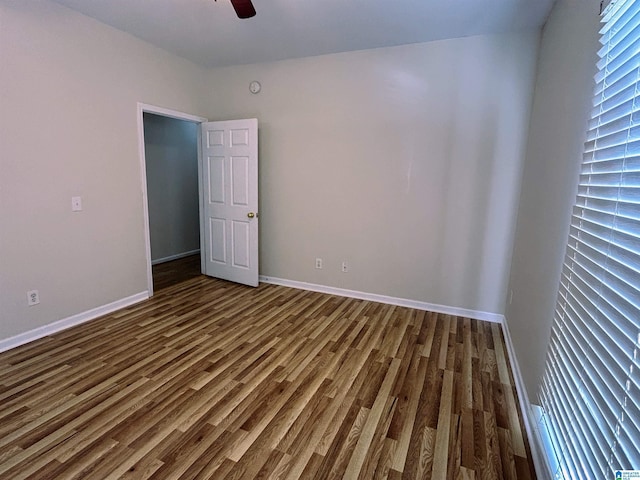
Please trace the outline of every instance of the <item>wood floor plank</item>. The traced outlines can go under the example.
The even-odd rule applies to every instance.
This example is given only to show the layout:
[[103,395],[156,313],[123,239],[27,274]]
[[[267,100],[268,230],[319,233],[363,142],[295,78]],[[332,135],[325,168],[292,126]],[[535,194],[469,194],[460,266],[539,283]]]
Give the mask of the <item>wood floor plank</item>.
[[[427,362],[424,357],[418,356],[419,352],[416,352],[412,366],[412,375],[405,378],[407,389],[399,394],[399,404],[396,410],[397,421],[395,415],[393,420],[399,425],[395,428],[400,432],[392,437],[397,439],[397,443],[395,447],[392,468],[399,472],[403,472],[409,450],[410,442],[413,431],[416,424],[416,417],[423,388],[426,375]],[[406,408],[400,408],[406,402]]]
[[432,474],[433,478],[447,478],[447,467],[449,455],[449,439],[452,420],[452,408],[453,386],[454,377],[453,372],[449,370],[445,370],[444,374],[438,419],[437,431]]
[[354,450],[346,470],[345,475],[351,478],[357,478],[358,474],[361,470],[373,439],[374,434],[380,420],[385,412],[387,415],[391,412],[385,410],[388,401],[388,397],[393,386],[400,364],[400,360],[394,358],[389,367],[383,382],[378,392],[375,400]]
[[[316,479],[450,478],[469,479],[535,478],[501,326],[466,318],[264,284],[255,289],[191,273],[180,283],[171,283],[167,274],[152,299],[4,353],[0,353],[0,478],[198,479],[213,478]],[[180,269],[179,262],[165,268]]]

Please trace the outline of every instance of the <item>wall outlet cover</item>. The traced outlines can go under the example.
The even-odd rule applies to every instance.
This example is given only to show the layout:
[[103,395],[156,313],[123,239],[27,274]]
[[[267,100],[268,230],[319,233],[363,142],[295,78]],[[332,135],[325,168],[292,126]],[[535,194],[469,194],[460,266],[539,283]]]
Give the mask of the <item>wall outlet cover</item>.
[[32,290],[27,292],[27,302],[28,306],[31,306],[36,305],[40,303],[38,290]]
[[77,196],[73,197],[71,201],[72,205],[72,211],[76,212],[81,211],[82,211],[82,202],[81,197]]

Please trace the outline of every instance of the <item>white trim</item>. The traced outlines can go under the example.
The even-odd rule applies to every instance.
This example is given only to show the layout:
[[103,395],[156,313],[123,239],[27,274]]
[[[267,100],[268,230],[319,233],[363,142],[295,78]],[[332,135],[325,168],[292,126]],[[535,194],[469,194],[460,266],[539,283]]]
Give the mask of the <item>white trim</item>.
[[[203,129],[202,122],[197,130],[197,155],[198,159],[197,163],[198,175],[198,191],[199,225],[200,244],[201,248],[205,248],[205,229],[204,206],[204,190],[203,167],[203,155],[202,132]],[[201,254],[200,270],[202,274],[206,274],[206,258],[204,254]]]
[[[138,102],[137,107],[138,148],[140,167],[140,177],[142,193],[144,222],[145,252],[147,265],[147,281],[148,297],[153,296],[153,282],[151,249],[148,203],[148,195],[146,173],[146,158],[144,136],[144,114],[145,112],[181,120],[190,121],[199,124],[208,120],[206,118],[193,115],[178,111],[152,105]],[[198,137],[198,165],[200,162],[200,140]]]
[[547,424],[548,418],[545,414],[541,406],[532,403],[531,408],[536,422],[535,425],[534,435],[538,436],[539,445],[541,446],[542,453],[551,474],[551,478],[559,478],[558,475],[561,474],[559,459],[552,443],[549,429]]
[[503,315],[502,327],[505,343],[515,383],[516,390],[518,395],[520,410],[523,417],[527,436],[529,441],[532,458],[536,472],[537,478],[541,480],[552,480],[553,476],[551,466],[545,453],[538,423],[528,396],[510,334],[507,320]]
[[138,109],[144,112],[152,113],[158,115],[175,119],[188,121],[196,123],[200,123],[208,121],[207,118],[194,115],[175,110],[143,103],[138,102]]
[[115,311],[143,301],[149,298],[148,292],[144,291],[99,307],[94,308],[89,310],[54,322],[0,341],[0,352],[8,350],[41,338],[61,331],[97,318]]
[[200,249],[193,250],[160,258],[158,259],[152,260],[152,265],[155,265],[175,260],[198,254],[200,253]]
[[503,323],[504,316],[499,314],[454,307],[395,297],[345,289],[278,278],[267,276],[260,276],[260,282],[280,285],[295,288],[340,296],[372,301],[388,304],[452,315],[465,317],[497,323]]

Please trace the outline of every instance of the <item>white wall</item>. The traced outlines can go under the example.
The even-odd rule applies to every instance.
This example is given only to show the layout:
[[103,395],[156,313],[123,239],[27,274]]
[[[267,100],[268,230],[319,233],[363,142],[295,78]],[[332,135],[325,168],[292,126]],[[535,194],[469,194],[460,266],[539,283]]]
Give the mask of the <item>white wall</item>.
[[[260,273],[266,275],[488,312],[503,313],[532,94],[538,39],[537,33],[475,37],[212,70],[208,77],[208,118],[216,119],[258,117],[260,133]],[[252,79],[262,82],[262,92],[252,96],[247,87]],[[324,258],[324,270],[314,269],[314,258]],[[341,261],[348,260],[350,272],[340,272]]]
[[145,113],[144,118],[144,131],[149,224],[152,260],[160,260],[200,249],[197,136],[199,125],[191,122]]
[[579,168],[594,85],[593,80],[598,43],[599,1],[558,0],[544,29],[539,57],[535,94],[519,211],[510,286],[513,291],[513,303],[507,307],[507,318],[513,341],[526,386],[532,402],[537,391],[544,367],[559,279],[569,229],[570,211],[575,198]]
[[[46,0],[0,0],[0,144],[0,274],[0,338],[6,338],[146,290],[144,232],[136,124],[137,101],[218,119],[253,117],[260,118],[261,274],[501,314],[504,310],[517,204],[530,111],[538,37],[536,33],[476,37],[207,71],[121,32]],[[26,307],[26,290],[39,289],[42,303],[35,307]],[[70,197],[83,196],[84,212],[71,213]],[[248,83],[255,78],[264,85],[260,95],[249,94]],[[315,257],[325,258],[325,269],[314,269]],[[348,260],[350,272],[340,273],[341,261]]]
[[[0,338],[5,338],[147,290],[140,168],[137,139],[137,101],[196,114],[200,113],[204,69],[82,15],[45,0],[0,0]],[[39,289],[41,305],[27,308],[26,291]],[[73,195],[82,195],[84,211],[72,214],[70,202]]]

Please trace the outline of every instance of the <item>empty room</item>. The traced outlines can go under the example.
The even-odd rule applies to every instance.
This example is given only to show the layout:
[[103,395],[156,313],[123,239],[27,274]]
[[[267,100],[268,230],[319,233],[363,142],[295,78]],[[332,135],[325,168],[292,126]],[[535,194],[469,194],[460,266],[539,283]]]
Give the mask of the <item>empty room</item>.
[[0,0],[0,478],[7,479],[640,479],[640,116],[640,0],[397,0],[324,0]]

